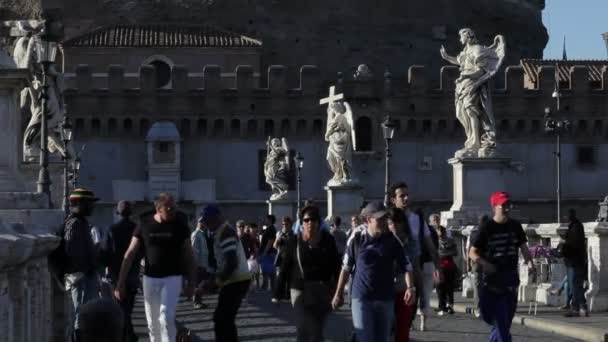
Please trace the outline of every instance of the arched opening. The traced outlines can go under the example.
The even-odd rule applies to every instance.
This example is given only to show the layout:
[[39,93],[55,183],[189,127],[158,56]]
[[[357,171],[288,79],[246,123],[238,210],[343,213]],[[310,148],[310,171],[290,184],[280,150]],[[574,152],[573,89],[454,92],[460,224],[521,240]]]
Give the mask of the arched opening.
[[253,119],[249,119],[247,123],[247,137],[256,137],[257,135],[257,121]]
[[149,120],[145,119],[141,119],[140,124],[140,135],[142,136],[146,136],[147,133],[150,126]]
[[427,134],[431,133],[432,127],[431,120],[425,119],[422,123],[422,132],[423,134]]
[[213,136],[215,137],[219,137],[223,136],[224,132],[224,120],[222,119],[216,119],[214,122],[212,133]]
[[595,120],[594,122],[593,131],[593,135],[596,136],[600,136],[602,132],[602,126],[603,128],[602,121],[600,120]]
[[100,120],[98,119],[92,119],[91,124],[91,135],[95,136],[99,136],[100,134],[101,127]]
[[114,118],[110,118],[108,121],[108,136],[112,136],[117,130],[117,120]]
[[180,133],[182,137],[186,137],[190,136],[190,120],[188,119],[182,119],[181,122],[180,126],[181,130],[181,133]]
[[132,125],[132,120],[129,118],[128,118],[123,121],[123,128],[124,132],[128,134],[132,132],[133,124]]
[[356,144],[356,151],[372,151],[372,124],[370,118],[363,116],[358,118],[355,124]]
[[290,135],[290,120],[288,119],[283,119],[281,123],[281,132],[280,132],[283,137],[286,137]]
[[205,119],[198,119],[197,123],[196,134],[196,135],[200,136],[204,136],[206,135],[207,127],[207,120]]
[[306,131],[306,120],[302,119],[299,119],[296,124],[296,135],[300,137],[302,137],[306,136],[307,132]]
[[274,134],[274,121],[272,120],[265,120],[264,123],[264,136],[273,136]]
[[231,122],[231,136],[235,138],[241,137],[240,136],[240,132],[241,124],[239,119],[232,119]]
[[439,134],[443,134],[446,132],[447,128],[447,124],[446,120],[439,120],[438,123],[437,127],[437,131]]
[[417,125],[416,120],[412,119],[409,119],[407,123],[407,132],[410,133],[415,133],[416,131]]
[[315,119],[313,122],[312,134],[315,136],[321,136],[323,133],[323,121],[320,119]]

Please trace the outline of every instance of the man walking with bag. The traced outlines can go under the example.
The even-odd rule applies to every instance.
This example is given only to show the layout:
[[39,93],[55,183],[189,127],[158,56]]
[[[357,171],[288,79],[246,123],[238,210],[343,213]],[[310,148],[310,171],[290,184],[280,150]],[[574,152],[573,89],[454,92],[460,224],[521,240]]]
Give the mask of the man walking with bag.
[[492,219],[482,226],[472,243],[469,255],[472,261],[479,265],[482,271],[482,278],[480,286],[480,304],[481,316],[485,322],[493,326],[490,336],[489,342],[511,342],[510,329],[517,305],[517,292],[519,284],[518,265],[519,250],[521,252],[529,268],[534,271],[531,255],[528,249],[526,236],[520,223],[509,217],[512,205],[509,195],[504,192],[494,192],[490,200],[494,215]]

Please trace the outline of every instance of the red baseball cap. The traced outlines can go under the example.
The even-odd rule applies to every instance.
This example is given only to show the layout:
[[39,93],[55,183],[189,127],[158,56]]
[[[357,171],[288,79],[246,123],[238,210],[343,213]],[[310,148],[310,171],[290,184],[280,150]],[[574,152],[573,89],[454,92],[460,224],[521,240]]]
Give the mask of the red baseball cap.
[[502,205],[507,202],[510,201],[510,197],[508,193],[504,192],[494,192],[491,196],[490,202],[492,207],[499,206],[497,205]]

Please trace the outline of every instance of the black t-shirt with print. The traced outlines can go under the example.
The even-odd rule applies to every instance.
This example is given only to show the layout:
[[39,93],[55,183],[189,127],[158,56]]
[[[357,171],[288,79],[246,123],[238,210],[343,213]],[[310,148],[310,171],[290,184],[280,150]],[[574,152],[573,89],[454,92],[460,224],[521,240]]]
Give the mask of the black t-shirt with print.
[[184,274],[183,248],[184,240],[189,242],[190,236],[190,231],[187,225],[177,219],[171,222],[158,223],[151,217],[134,231],[133,236],[139,239],[143,244],[145,255],[145,263],[144,274],[149,277],[160,278]]
[[472,241],[472,246],[480,250],[480,255],[486,260],[496,266],[498,272],[511,271],[516,271],[518,266],[519,247],[528,241],[522,226],[517,220],[510,219],[506,222],[501,224],[491,220],[481,227]]

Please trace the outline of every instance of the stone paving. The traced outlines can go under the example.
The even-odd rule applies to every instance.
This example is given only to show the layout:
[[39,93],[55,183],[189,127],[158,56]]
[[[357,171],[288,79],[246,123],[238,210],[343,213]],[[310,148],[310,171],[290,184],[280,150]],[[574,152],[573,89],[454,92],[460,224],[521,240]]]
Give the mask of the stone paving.
[[[287,301],[277,305],[270,303],[269,293],[256,291],[251,293],[250,299],[244,302],[237,319],[240,341],[296,341],[296,332],[292,310]],[[489,327],[482,322],[464,314],[456,314],[452,316],[432,317],[428,323],[428,331],[424,332],[413,331],[413,341],[432,341],[436,342],[449,341],[467,341],[475,342],[488,340]],[[196,334],[196,341],[214,341],[212,315],[216,301],[216,297],[206,297],[204,301],[210,305],[208,309],[200,310],[194,310],[189,302],[180,301],[177,314],[178,320],[184,324]],[[327,341],[347,342],[351,327],[350,312],[345,308],[331,315],[327,323],[326,334]],[[513,336],[513,341],[542,341],[563,342],[576,340],[549,333],[537,331],[526,327],[514,325],[512,330]],[[137,306],[133,315],[137,333],[142,337],[140,341],[147,341],[144,311],[140,296]]]

